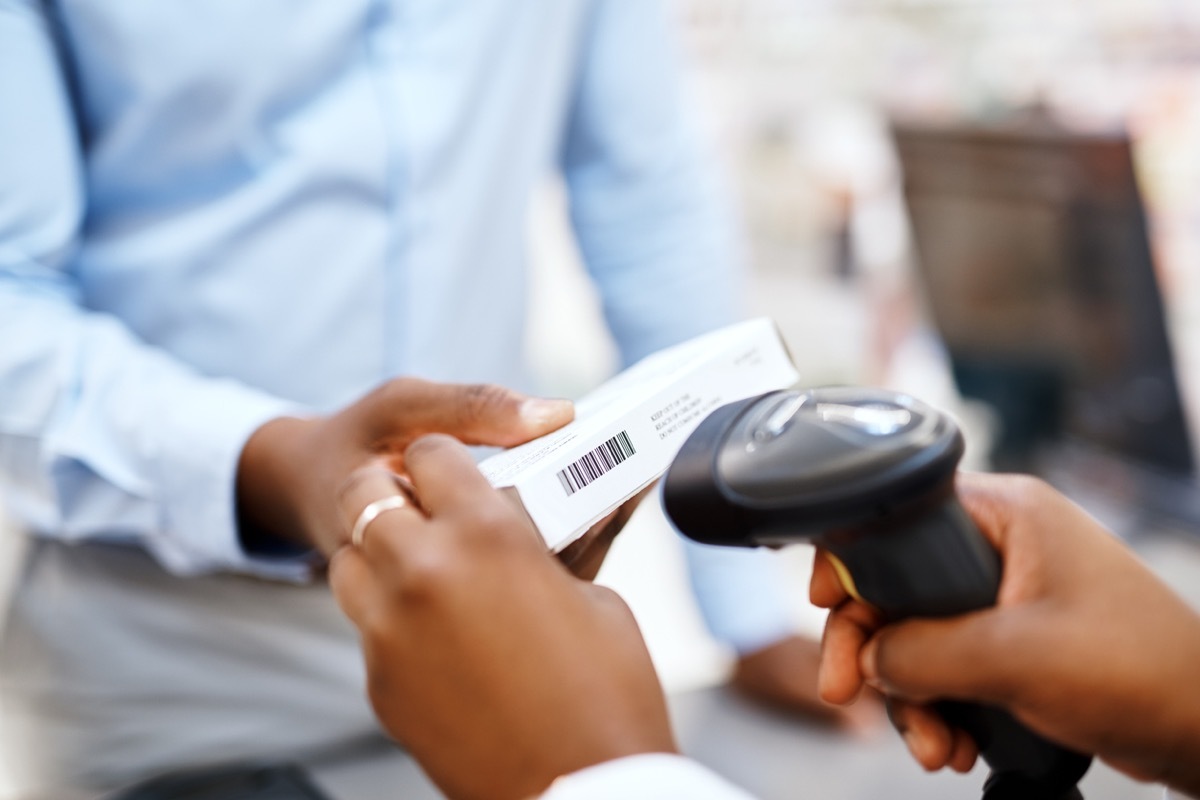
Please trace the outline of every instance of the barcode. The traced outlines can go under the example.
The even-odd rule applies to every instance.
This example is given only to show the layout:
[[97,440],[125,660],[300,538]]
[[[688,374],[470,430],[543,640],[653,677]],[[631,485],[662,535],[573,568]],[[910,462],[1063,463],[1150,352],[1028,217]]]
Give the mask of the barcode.
[[568,496],[575,493],[631,456],[636,452],[626,431],[622,431],[566,468],[559,471],[557,475]]

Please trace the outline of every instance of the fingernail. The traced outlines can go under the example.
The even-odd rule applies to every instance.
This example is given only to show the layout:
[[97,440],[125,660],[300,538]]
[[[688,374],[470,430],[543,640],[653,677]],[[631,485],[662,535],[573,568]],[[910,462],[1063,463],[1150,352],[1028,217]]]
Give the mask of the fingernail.
[[924,766],[925,762],[923,756],[924,740],[912,730],[903,728],[900,732],[904,741],[912,756],[920,763]]
[[574,405],[569,399],[529,398],[522,403],[520,409],[520,416],[525,423],[538,428],[549,427],[558,427],[570,421],[574,415]]

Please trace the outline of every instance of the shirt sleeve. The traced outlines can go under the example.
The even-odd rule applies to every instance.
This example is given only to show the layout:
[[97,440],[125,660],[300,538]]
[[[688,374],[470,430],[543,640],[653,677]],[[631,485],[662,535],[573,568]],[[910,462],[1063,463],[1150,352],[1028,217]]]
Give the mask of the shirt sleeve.
[[[584,33],[584,51],[563,150],[563,170],[569,192],[571,217],[585,263],[601,297],[605,316],[626,365],[649,353],[742,317],[742,256],[735,219],[684,96],[670,18],[657,0],[597,0]],[[786,592],[768,553],[705,549],[685,542],[692,583],[706,623],[715,636],[744,654],[775,642],[796,631]]]
[[684,552],[695,597],[707,627],[714,637],[733,648],[739,654],[753,653],[797,633],[798,626],[792,612],[792,595],[786,590],[785,580],[773,553],[764,549],[738,549],[710,546],[683,539]]
[[140,543],[173,573],[187,574],[230,569],[289,579],[302,577],[308,570],[297,560],[264,561],[247,558],[239,545],[235,515],[234,478],[241,447],[252,432],[267,420],[297,410],[290,404],[235,382],[205,377],[133,336],[117,318],[87,310],[82,289],[72,271],[72,261],[85,215],[85,194],[76,123],[50,29],[39,4],[0,0],[0,109],[0,198],[0,482],[7,510],[38,534],[71,540],[100,539]]
[[753,800],[752,796],[695,762],[681,756],[666,754],[644,754],[615,760],[591,767],[558,779],[542,796],[540,800],[610,800],[617,797],[626,800]]
[[563,171],[569,194],[571,218],[586,266],[597,287],[607,321],[627,364],[653,351],[739,319],[742,314],[741,255],[733,217],[683,94],[669,18],[658,0],[596,0],[584,31],[583,51],[562,152]]

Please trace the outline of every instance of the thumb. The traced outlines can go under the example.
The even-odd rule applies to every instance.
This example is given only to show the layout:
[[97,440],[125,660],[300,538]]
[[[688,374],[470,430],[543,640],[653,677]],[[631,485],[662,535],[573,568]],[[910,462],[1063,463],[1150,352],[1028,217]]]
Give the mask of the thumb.
[[889,625],[879,630],[864,646],[860,654],[860,668],[866,683],[885,693],[918,703],[939,699],[972,700],[1001,705],[1011,700],[1011,677],[1014,658],[1020,658],[1023,648],[1006,642],[1000,613],[990,609],[949,619],[913,620]]
[[388,382],[364,399],[364,409],[374,440],[400,439],[408,441],[429,433],[447,433],[467,444],[514,446],[557,429],[574,419],[574,406],[569,400],[534,398],[498,385],[440,383],[411,378],[400,378]]

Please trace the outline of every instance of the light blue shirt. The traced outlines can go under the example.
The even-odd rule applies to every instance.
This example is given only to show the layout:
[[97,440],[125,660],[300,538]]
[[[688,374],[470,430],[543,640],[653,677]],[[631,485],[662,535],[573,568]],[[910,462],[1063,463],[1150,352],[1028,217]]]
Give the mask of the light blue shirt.
[[[666,16],[651,0],[425,0],[310,2],[211,0],[180,5],[111,0],[57,4],[0,0],[0,458],[5,504],[29,529],[48,537],[136,542],[177,575],[232,570],[287,577],[294,565],[251,559],[239,548],[233,509],[237,456],[250,433],[268,419],[298,409],[329,412],[393,375],[529,386],[522,359],[526,296],[525,222],[532,190],[546,175],[560,170],[568,186],[572,223],[625,362],[738,316],[735,236],[679,94]],[[696,582],[733,599],[703,605],[716,634],[744,649],[767,643],[791,626],[762,561],[693,555]]]

